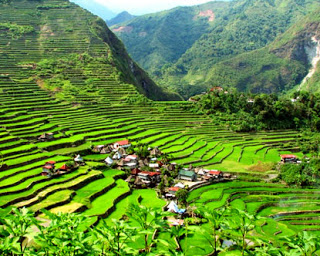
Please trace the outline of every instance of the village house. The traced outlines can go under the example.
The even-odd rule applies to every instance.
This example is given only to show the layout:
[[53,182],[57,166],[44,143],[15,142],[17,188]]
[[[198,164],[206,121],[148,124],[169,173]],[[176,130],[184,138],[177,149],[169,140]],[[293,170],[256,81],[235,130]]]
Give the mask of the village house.
[[56,170],[55,169],[55,163],[57,162],[53,161],[50,161],[46,162],[42,169],[42,171],[41,175],[43,176],[47,176],[49,177],[55,174]]
[[155,185],[155,184],[160,182],[161,180],[160,173],[158,172],[147,172],[143,171],[143,172],[138,173],[138,176],[142,182],[148,185]]
[[284,155],[279,156],[281,157],[281,163],[297,163],[298,159],[296,155],[286,154]]
[[58,172],[67,172],[71,170],[72,169],[65,164],[63,164],[58,170]]
[[178,179],[183,180],[191,181],[195,181],[197,178],[197,177],[194,171],[191,171],[189,170],[184,169],[179,172]]
[[138,164],[138,159],[137,161],[138,157],[135,155],[130,155],[126,156],[123,160],[123,165],[131,168],[136,168]]
[[137,168],[136,168],[132,170],[131,173],[132,176],[135,177],[142,171]]
[[104,147],[104,145],[96,145],[98,146],[93,146],[95,147],[91,150],[95,153],[100,153],[101,151]]
[[115,153],[112,157],[113,160],[120,160],[122,158],[122,154],[118,152],[115,152]]
[[77,165],[82,166],[86,165],[85,164],[85,162],[83,158],[78,154],[74,159],[74,161]]
[[152,168],[159,168],[159,166],[160,168],[159,163],[149,163],[149,167]]
[[45,141],[49,141],[53,140],[54,136],[54,134],[52,133],[43,133],[42,135],[38,137],[38,141],[45,142]]
[[162,154],[162,152],[157,148],[159,147],[156,147],[150,150],[150,155],[155,157],[163,155]]
[[171,201],[167,208],[167,210],[168,212],[182,214],[186,212],[186,209],[179,209],[179,208],[175,202],[173,201]]
[[221,92],[225,90],[223,88],[219,86],[214,86],[216,87],[212,87],[210,90],[210,92]]
[[111,165],[114,163],[113,159],[109,156],[104,160],[106,164],[110,166]]
[[182,183],[180,182],[175,185],[173,186],[176,187],[183,189],[185,188],[185,185]]
[[95,153],[106,154],[108,154],[112,152],[113,150],[113,149],[112,145],[106,145],[108,146],[102,145],[98,145],[94,147],[92,151]]
[[120,148],[127,148],[131,146],[131,142],[130,144],[129,140],[121,140],[123,141],[118,141],[113,144],[113,148],[116,150],[118,150]]
[[170,195],[171,194],[174,198],[175,196],[177,191],[178,191],[182,188],[178,187],[170,187],[168,191]]
[[223,173],[220,171],[216,170],[212,170],[208,172],[208,176],[209,176],[216,179],[221,178],[223,177]]

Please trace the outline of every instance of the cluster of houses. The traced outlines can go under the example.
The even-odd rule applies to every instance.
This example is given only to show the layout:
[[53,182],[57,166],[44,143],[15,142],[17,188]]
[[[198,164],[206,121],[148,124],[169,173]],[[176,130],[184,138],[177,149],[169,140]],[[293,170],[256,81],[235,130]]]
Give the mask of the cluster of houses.
[[69,162],[64,164],[59,168],[56,167],[56,162],[54,161],[47,161],[43,167],[42,166],[42,171],[41,175],[43,176],[50,177],[64,174],[65,173],[69,172],[79,167],[80,166],[85,165],[85,163],[83,159],[80,155],[77,155],[74,159],[74,161],[73,162]]
[[[147,186],[149,187],[154,186],[161,181],[160,174],[161,176],[160,169],[164,165],[162,161],[158,161],[158,157],[162,155],[162,153],[157,147],[153,148],[148,148],[149,153],[149,157],[141,158],[136,154],[128,154],[127,152],[129,147],[131,147],[131,142],[128,140],[121,140],[109,145],[98,145],[93,148],[93,152],[103,154],[109,154],[107,158],[103,161],[108,165],[120,169],[127,169],[131,170],[130,174],[127,180],[133,182],[136,187]],[[170,166],[170,170],[174,168],[174,166]],[[147,169],[149,171],[142,171]]]
[[[184,169],[180,170],[177,178],[182,181],[191,182],[193,182],[189,184],[192,184],[194,182],[207,182],[220,181],[223,179],[231,179],[233,175],[225,173],[221,171],[215,170],[211,170],[200,168],[194,168],[196,169],[188,168],[182,168]],[[175,185],[174,186],[169,188],[167,193],[165,195],[166,198],[175,198],[176,192],[187,187],[181,182],[180,182]]]
[[190,168],[184,168],[179,172],[178,179],[182,180],[191,181],[212,181],[216,179],[227,178],[229,177],[229,174],[223,174],[223,172],[216,170],[210,170],[202,168],[194,168],[196,169]]

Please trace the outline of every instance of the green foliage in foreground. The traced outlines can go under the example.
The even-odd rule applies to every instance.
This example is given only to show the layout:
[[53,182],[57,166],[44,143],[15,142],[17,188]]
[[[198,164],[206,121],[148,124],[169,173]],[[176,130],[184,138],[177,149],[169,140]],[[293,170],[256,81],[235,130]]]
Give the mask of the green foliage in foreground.
[[227,93],[215,91],[202,96],[195,97],[195,100],[199,100],[194,104],[195,111],[200,111],[207,114],[226,113],[231,121],[231,128],[236,131],[241,131],[245,132],[265,129],[268,130],[285,129],[310,128],[314,131],[320,131],[320,104],[319,106],[320,95],[304,92],[297,92],[292,95],[293,100],[283,97],[279,97],[276,95],[256,94],[258,95],[240,93],[233,91]]
[[[170,227],[165,220],[166,214],[158,209],[154,209],[139,205],[130,205],[127,214],[130,220],[114,220],[110,225],[105,222],[97,228],[90,229],[85,232],[81,231],[81,225],[85,220],[85,216],[73,214],[54,214],[44,211],[48,219],[39,220],[34,217],[33,213],[24,208],[19,210],[15,209],[1,211],[0,232],[0,255],[61,255],[65,256],[78,255],[188,255],[188,250],[184,251],[180,245],[181,237],[186,236],[185,242],[190,231],[187,219],[184,226],[176,226]],[[259,256],[266,255],[319,255],[320,243],[320,238],[304,232],[300,233],[296,236],[283,239],[281,248],[256,238],[252,234],[257,218],[243,211],[230,208],[218,210],[214,210],[207,208],[201,208],[197,210],[198,217],[203,217],[207,225],[201,232],[212,248],[212,255],[222,255],[226,252],[244,255],[255,255]],[[192,240],[188,240],[187,246],[192,247]],[[140,238],[144,239],[144,244],[139,244]],[[175,239],[175,243],[170,242],[170,237]],[[225,246],[225,241],[229,241],[230,246]],[[143,249],[136,249],[137,244]],[[159,238],[155,233],[160,232]],[[199,247],[199,253],[203,249]]]

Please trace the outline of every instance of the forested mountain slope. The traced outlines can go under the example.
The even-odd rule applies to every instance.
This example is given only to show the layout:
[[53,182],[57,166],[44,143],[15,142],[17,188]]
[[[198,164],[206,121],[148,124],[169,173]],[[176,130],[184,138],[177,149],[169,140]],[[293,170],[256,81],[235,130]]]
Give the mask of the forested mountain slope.
[[176,62],[182,55],[189,48],[205,33],[209,31],[211,27],[222,14],[223,10],[226,9],[229,3],[219,1],[197,6],[189,7],[178,7],[171,10],[147,15],[140,16],[135,19],[125,23],[113,26],[112,29],[121,39],[124,43],[130,54],[137,62],[151,74],[155,76],[159,75],[164,65]]
[[[231,59],[217,64],[209,71],[208,84],[218,84],[228,87],[235,87],[242,91],[273,93],[281,91],[287,91],[293,88],[297,85],[297,89],[305,89],[313,91],[319,91],[319,65],[316,65],[319,59],[320,25],[320,8],[300,20],[287,31],[283,34],[276,38],[276,40],[266,47],[258,50],[243,54]],[[307,78],[308,73],[310,74]]]
[[110,26],[111,26],[128,21],[129,21],[135,18],[136,16],[131,14],[126,11],[124,11],[120,13],[115,17],[111,19],[106,21],[109,27]]
[[[10,0],[1,2],[2,13],[0,19],[1,40],[0,45],[0,57],[7,60],[0,64],[2,76],[12,79],[21,79],[20,75],[25,79],[33,80],[47,89],[63,95],[64,100],[68,100],[71,96],[75,96],[77,90],[82,96],[91,95],[98,99],[102,92],[98,85],[102,78],[91,79],[90,74],[95,73],[108,78],[110,82],[134,84],[138,91],[153,99],[170,99],[170,95],[165,94],[128,55],[122,43],[108,28],[103,20],[82,9],[76,5],[65,0],[45,1]],[[171,99],[177,99],[176,95],[172,95]],[[66,73],[66,67],[70,71]]]
[[[137,18],[134,24],[129,23],[128,26],[133,28],[131,32],[123,33],[116,32],[124,42],[129,52],[135,60],[139,62],[150,74],[156,81],[164,86],[170,86],[186,97],[196,93],[199,93],[214,85],[214,77],[216,73],[210,71],[215,69],[216,64],[234,57],[240,54],[257,50],[263,48],[274,40],[302,18],[318,8],[320,6],[320,2],[316,0],[309,0],[305,1],[295,0],[274,0],[264,1],[260,0],[256,1],[250,0],[238,0],[228,3],[221,3],[225,8],[217,10],[205,5],[201,8],[211,10],[216,14],[213,22],[204,30],[198,30],[201,32],[198,40],[194,41],[188,49],[179,47],[181,44],[175,35],[169,36],[168,33],[161,33],[158,37],[172,38],[172,48],[177,47],[181,50],[178,54],[182,56],[177,60],[168,58],[167,63],[172,63],[164,66],[161,62],[156,62],[153,68],[145,61],[149,58],[159,60],[159,57],[155,57],[157,54],[162,56],[155,45],[155,41],[149,40],[148,50],[138,44],[134,45],[126,42],[137,37],[134,31],[139,31],[138,21],[143,19],[141,17]],[[157,27],[161,27],[157,20],[151,19],[148,22],[144,19],[144,26]],[[169,29],[176,31],[180,29],[173,21]],[[255,91],[270,91],[270,86],[265,86]],[[252,86],[247,87],[242,85],[237,88],[243,90],[250,89]],[[223,78],[228,81],[239,78],[232,76]],[[271,91],[279,91],[280,88],[273,88]],[[224,82],[222,85],[236,85]],[[176,17],[181,10],[177,9]],[[217,82],[221,83],[220,77]],[[136,56],[143,56],[141,59]],[[267,84],[271,81],[267,80]]]

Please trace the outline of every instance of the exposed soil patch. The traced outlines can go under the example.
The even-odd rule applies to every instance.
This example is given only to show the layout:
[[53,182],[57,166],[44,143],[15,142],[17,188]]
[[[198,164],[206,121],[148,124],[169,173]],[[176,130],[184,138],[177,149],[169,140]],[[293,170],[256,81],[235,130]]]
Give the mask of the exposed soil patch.
[[200,11],[200,13],[194,18],[203,17],[208,17],[208,21],[211,22],[213,22],[215,19],[215,15],[213,11],[211,10],[207,10],[205,11]]
[[127,33],[131,33],[133,29],[133,27],[129,26],[121,26],[115,29],[112,30],[115,32],[120,32]]

